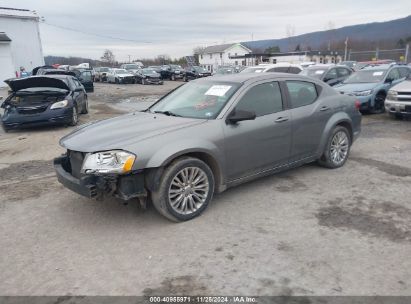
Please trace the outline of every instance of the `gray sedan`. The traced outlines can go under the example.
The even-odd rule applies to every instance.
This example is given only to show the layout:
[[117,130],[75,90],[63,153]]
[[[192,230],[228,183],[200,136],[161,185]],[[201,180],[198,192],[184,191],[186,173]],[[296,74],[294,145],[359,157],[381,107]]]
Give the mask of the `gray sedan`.
[[199,79],[186,84],[169,93],[147,110],[85,125],[61,139],[60,144],[67,149],[67,153],[55,159],[54,164],[59,181],[68,188],[84,196],[98,199],[107,196],[113,196],[126,200],[137,198],[144,204],[148,196],[158,211],[169,219],[176,221],[189,220],[199,215],[205,210],[215,193],[219,193],[232,186],[263,176],[315,161],[328,168],[342,167],[348,158],[351,144],[360,135],[361,115],[358,110],[359,105],[354,98],[340,94],[322,82],[299,75],[272,73],[259,74],[241,74]]

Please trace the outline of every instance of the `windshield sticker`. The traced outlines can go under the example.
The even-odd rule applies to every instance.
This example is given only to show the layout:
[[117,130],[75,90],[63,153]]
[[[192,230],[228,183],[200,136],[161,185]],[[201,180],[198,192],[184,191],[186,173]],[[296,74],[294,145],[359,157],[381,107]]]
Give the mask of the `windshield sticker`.
[[315,74],[323,74],[324,72],[324,70],[317,70],[316,69]]
[[219,96],[219,97],[223,96],[228,92],[226,91],[230,90],[231,86],[225,85],[214,85],[208,89],[206,93],[205,91],[205,95]]
[[383,72],[381,71],[377,72],[375,72],[374,71],[373,76],[382,76],[383,74]]

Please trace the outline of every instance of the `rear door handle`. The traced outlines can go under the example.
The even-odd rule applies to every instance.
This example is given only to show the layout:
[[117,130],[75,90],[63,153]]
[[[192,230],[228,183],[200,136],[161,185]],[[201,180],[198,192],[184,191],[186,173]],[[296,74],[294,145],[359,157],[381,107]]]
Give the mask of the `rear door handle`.
[[320,108],[320,111],[326,111],[330,109],[328,106],[324,106]]
[[289,118],[287,117],[280,117],[275,120],[276,123],[288,121]]

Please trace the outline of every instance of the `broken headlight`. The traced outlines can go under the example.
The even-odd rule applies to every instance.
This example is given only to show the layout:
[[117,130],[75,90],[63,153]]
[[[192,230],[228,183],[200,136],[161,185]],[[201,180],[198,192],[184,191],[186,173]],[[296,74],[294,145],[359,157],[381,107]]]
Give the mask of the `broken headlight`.
[[117,151],[108,151],[92,153],[87,153],[84,160],[81,172],[85,174],[106,174],[113,173],[122,174],[130,172],[134,163],[136,156],[128,152],[122,151]]

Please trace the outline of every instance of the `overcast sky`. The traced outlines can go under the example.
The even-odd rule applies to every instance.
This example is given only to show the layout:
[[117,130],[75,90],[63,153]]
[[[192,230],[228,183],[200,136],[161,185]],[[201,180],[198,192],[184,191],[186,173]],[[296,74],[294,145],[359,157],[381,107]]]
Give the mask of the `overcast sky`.
[[[194,47],[233,42],[256,40],[285,37],[287,33],[286,28],[292,26],[295,30],[295,35],[326,29],[331,20],[335,28],[362,23],[385,21],[404,17],[411,13],[411,0],[405,0],[346,0],[342,1],[324,0],[313,1],[299,0],[202,0],[116,0],[37,0],[33,1],[21,0],[0,0],[0,6],[35,10],[46,19],[40,26],[42,42],[45,55],[79,56],[98,59],[106,48],[113,50],[117,60],[128,60],[128,54],[132,59],[152,57],[162,54],[178,57],[191,54]],[[115,37],[120,39],[110,39],[103,36]]]

